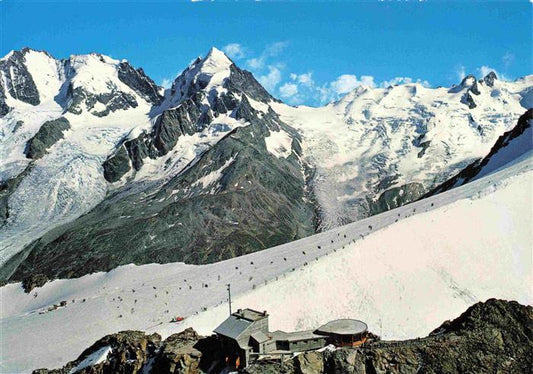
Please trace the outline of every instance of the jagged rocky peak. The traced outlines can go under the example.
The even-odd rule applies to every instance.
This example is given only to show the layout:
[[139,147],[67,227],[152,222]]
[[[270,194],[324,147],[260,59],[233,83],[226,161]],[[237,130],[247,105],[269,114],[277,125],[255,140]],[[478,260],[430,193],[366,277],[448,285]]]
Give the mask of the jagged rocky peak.
[[[231,101],[235,101],[235,97],[239,96],[243,93],[254,100],[266,103],[275,100],[256,80],[250,72],[242,70],[235,65],[232,60],[221,51],[213,46],[204,58],[198,58],[181,74],[177,77],[172,86],[171,91],[171,101],[174,105],[182,101],[189,99],[197,100],[200,92],[203,99],[205,97],[204,103],[209,105],[214,108],[216,113],[221,109],[225,114],[227,108],[223,108]],[[222,99],[223,105],[218,101]]]
[[5,103],[5,95],[9,94],[12,98],[34,106],[39,105],[41,101],[38,90],[33,78],[28,69],[26,62],[26,55],[33,49],[25,48],[20,51],[12,51],[0,60],[0,70],[2,86],[5,82],[6,87],[2,87],[2,94],[0,94],[0,98],[4,107]]
[[490,71],[483,79],[483,81],[487,86],[492,87],[494,86],[494,82],[498,79],[496,74],[494,71]]
[[97,116],[104,116],[116,110],[134,108],[138,106],[140,101],[144,101],[149,105],[158,105],[164,100],[160,93],[161,89],[146,75],[142,69],[135,69],[125,60],[119,61],[98,53],[93,53],[85,55],[72,55],[68,59],[58,60],[45,51],[39,51],[29,48],[25,48],[20,51],[12,51],[0,60],[0,116],[7,114],[12,108],[19,106],[20,102],[36,106],[50,102],[54,102],[65,110],[75,114],[87,112]]
[[104,55],[93,53],[92,54],[71,56],[66,65],[68,80],[68,86],[66,92],[66,110],[75,114],[80,114],[85,111],[100,117],[105,116],[111,112],[136,108],[139,104],[139,97],[149,104],[160,104],[163,98],[159,93],[159,87],[146,75],[142,69],[134,69],[126,60],[118,61]]
[[208,93],[213,90],[222,91],[224,80],[228,79],[230,75],[230,67],[233,63],[223,52],[213,47],[203,59],[199,57],[175,79],[171,88],[171,101],[175,104],[187,99],[190,99],[200,91]]
[[461,87],[469,87],[473,85],[477,82],[477,80],[475,76],[471,74],[469,74],[462,79],[461,84],[460,82]]
[[204,58],[198,58],[176,78],[162,105],[156,109],[160,114],[156,117],[150,133],[144,132],[135,138],[131,137],[125,139],[104,163],[104,177],[110,182],[117,182],[132,169],[139,171],[147,157],[155,159],[169,153],[175,146],[181,136],[194,134],[205,130],[213,121],[224,122],[229,118],[250,122],[258,116],[258,112],[250,102],[254,100],[266,103],[274,100],[249,72],[240,69],[221,51],[213,47]]

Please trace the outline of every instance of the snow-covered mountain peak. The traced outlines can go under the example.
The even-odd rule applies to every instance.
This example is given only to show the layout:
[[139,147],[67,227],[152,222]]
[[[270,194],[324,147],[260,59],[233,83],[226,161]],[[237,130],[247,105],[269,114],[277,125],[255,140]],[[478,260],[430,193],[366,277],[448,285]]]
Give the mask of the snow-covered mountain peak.
[[217,71],[221,69],[227,69],[233,63],[225,53],[215,47],[212,47],[206,56],[203,60],[203,71],[208,73],[208,70],[213,69]]
[[93,53],[94,54],[82,55],[73,55],[68,59],[68,64],[71,69],[70,71],[72,88],[83,87],[85,90],[95,94],[108,92],[117,77],[117,69],[118,61],[105,56]]
[[198,92],[201,91],[208,93],[214,90],[219,94],[226,91],[223,87],[225,80],[229,78],[231,73],[230,67],[234,64],[223,52],[214,47],[212,47],[204,58],[198,58],[186,69],[177,77],[172,86],[171,91],[171,101],[174,106],[182,101],[191,97]]

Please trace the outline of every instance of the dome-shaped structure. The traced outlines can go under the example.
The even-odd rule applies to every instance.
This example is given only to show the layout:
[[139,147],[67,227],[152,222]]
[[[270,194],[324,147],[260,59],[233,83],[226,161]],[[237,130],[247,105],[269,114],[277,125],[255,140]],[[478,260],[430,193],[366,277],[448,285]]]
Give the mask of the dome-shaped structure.
[[364,333],[368,331],[368,326],[363,322],[358,320],[352,319],[339,319],[331,321],[320,327],[316,331],[316,333],[325,335],[329,335],[333,334],[338,335],[352,335]]
[[314,333],[318,335],[324,335],[328,337],[328,342],[337,346],[350,346],[354,347],[363,344],[367,338],[368,327],[365,322],[353,319],[341,319],[337,320],[333,320],[318,328]]

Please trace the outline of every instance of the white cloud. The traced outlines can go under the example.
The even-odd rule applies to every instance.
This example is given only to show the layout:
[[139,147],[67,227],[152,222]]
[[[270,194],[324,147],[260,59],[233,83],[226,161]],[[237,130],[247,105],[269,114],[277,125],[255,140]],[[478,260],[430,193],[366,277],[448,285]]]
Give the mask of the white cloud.
[[305,86],[311,87],[315,84],[312,78],[312,74],[313,73],[309,72],[308,73],[300,74],[300,75],[292,73],[290,76],[292,80],[297,82]]
[[171,86],[173,82],[173,80],[169,78],[165,78],[161,81],[160,86],[161,86],[166,89],[169,89]]
[[263,68],[264,64],[264,59],[260,58],[254,58],[247,60],[246,64],[251,68],[254,69],[259,69]]
[[269,66],[269,73],[265,75],[261,76],[258,77],[258,81],[270,92],[273,92],[277,85],[280,83],[281,79],[281,72],[277,67],[273,66]]
[[386,81],[381,82],[377,84],[373,76],[365,75],[358,77],[356,75],[346,74],[341,75],[331,82],[320,85],[316,84],[312,77],[312,72],[302,74],[292,73],[289,75],[290,81],[283,83],[279,89],[279,95],[290,104],[296,104],[307,103],[313,105],[319,104],[322,105],[338,99],[345,94],[360,86],[377,87],[387,87],[391,85],[398,85],[412,83],[420,84],[426,87],[431,87],[430,83],[426,80],[416,79],[409,77],[396,77]]
[[298,92],[298,87],[296,84],[290,83],[286,83],[280,87],[279,90],[281,96],[285,98],[291,97],[297,94]]
[[461,65],[456,68],[456,74],[459,80],[462,81],[466,76],[465,66]]
[[[252,69],[257,70],[264,68],[270,58],[278,56],[288,45],[288,42],[282,41],[284,42],[277,42],[267,45],[263,51],[260,56],[248,59],[246,63],[247,66]],[[269,65],[274,65],[273,63]]]
[[515,56],[515,55],[509,52],[508,52],[502,57],[502,61],[504,65],[505,69],[506,69],[514,62]]
[[244,57],[245,53],[243,47],[238,43],[230,43],[222,48],[223,50],[230,58],[235,59],[240,59]]
[[430,83],[426,80],[417,79],[415,80],[409,77],[396,77],[390,80],[381,82],[380,85],[382,87],[386,87],[403,84],[417,83],[420,84],[425,87],[431,87]]
[[373,87],[375,86],[374,78],[371,76],[361,76],[361,80],[357,79],[357,76],[349,74],[345,74],[340,76],[334,81],[330,83],[330,86],[336,94],[343,94],[347,93],[351,91],[355,88],[362,85]]
[[284,41],[279,41],[281,42],[276,42],[271,44],[266,47],[263,53],[265,55],[269,57],[273,57],[279,55],[289,44],[288,42]]

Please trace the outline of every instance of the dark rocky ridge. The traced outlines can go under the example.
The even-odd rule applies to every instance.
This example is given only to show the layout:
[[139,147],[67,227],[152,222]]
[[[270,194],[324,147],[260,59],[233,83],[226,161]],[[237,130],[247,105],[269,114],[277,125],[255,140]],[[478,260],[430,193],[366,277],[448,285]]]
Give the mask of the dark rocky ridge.
[[391,188],[383,192],[376,201],[369,201],[370,215],[377,214],[396,208],[417,200],[423,195],[426,190],[424,186],[419,183],[413,182],[400,186]]
[[[473,162],[455,176],[435,188],[424,195],[422,198],[432,196],[437,194],[465,184],[467,183],[477,176],[489,162],[494,155],[499,151],[509,145],[512,140],[522,135],[526,130],[526,129],[531,127],[531,121],[533,121],[533,109],[529,109],[520,117],[516,126],[499,137],[487,156],[482,159],[479,159]],[[533,140],[531,140],[531,149],[533,149]]]
[[0,184],[0,227],[5,224],[10,215],[9,214],[9,207],[8,203],[9,197],[16,189],[25,176],[31,171],[32,165],[30,164],[19,174],[1,183]]
[[6,103],[6,97],[4,85],[2,80],[0,80],[0,118],[4,117],[11,109]]
[[127,62],[121,62],[118,67],[118,78],[125,84],[131,88],[148,102],[158,106],[163,100],[163,96],[159,94],[159,88],[151,78],[147,76],[142,68],[135,69]]
[[[387,373],[528,373],[533,369],[533,358],[530,353],[533,349],[533,307],[520,305],[516,302],[491,299],[483,303],[476,303],[455,320],[445,322],[426,338],[403,341],[376,341],[360,348],[345,348],[334,351],[314,351],[303,353],[283,363],[264,362],[252,365],[240,372],[253,374],[266,373],[302,374],[307,373],[341,373],[364,374]],[[34,374],[62,374],[67,373],[92,353],[104,347],[111,347],[112,351],[104,362],[87,368],[78,372],[95,374],[117,372],[128,374],[147,373],[219,373],[224,365],[218,339],[214,336],[206,338],[200,337],[190,328],[181,333],[172,335],[163,341],[158,334],[147,335],[138,331],[126,331],[104,337],[87,349],[75,360],[56,370],[38,369]]]
[[43,369],[36,369],[33,374],[67,374],[91,354],[103,348],[110,347],[111,351],[104,362],[90,366],[75,372],[81,374],[120,373],[127,374],[150,373],[171,373],[182,374],[211,373],[220,372],[223,360],[218,353],[220,344],[216,338],[199,336],[193,329],[189,328],[182,332],[174,334],[163,340],[160,335],[156,333],[148,335],[140,331],[124,331],[103,337],[82,353],[78,359],[70,362],[62,368],[53,370]]
[[[74,114],[81,114],[83,110],[92,111],[91,113],[92,114],[98,117],[103,117],[117,110],[126,110],[130,108],[136,108],[138,104],[134,96],[118,90],[116,86],[110,82],[109,84],[110,93],[93,94],[80,87],[75,88],[70,84],[67,91],[67,98],[68,102],[66,110]],[[93,111],[94,108],[97,103],[103,104],[106,109],[99,111]]]
[[[0,61],[0,69],[5,77],[7,89],[11,97],[21,101],[32,105],[36,105],[40,104],[40,98],[39,93],[32,77],[25,65],[26,61],[24,55],[30,49],[26,48],[21,51],[14,51],[7,59]],[[6,107],[4,99],[5,94],[1,88],[0,100],[2,109],[2,113],[5,112]]]
[[56,142],[63,138],[63,133],[70,128],[70,123],[66,118],[62,117],[55,120],[45,122],[34,136],[27,141],[25,152],[27,158],[38,159],[44,156],[49,148],[53,146]]

